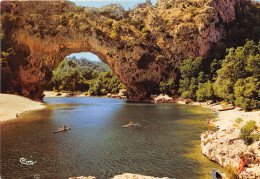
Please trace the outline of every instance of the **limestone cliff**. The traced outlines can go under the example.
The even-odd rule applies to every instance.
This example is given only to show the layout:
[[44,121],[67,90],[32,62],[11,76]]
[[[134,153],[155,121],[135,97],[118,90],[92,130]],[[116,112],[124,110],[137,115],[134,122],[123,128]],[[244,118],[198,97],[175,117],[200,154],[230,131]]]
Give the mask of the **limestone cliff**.
[[[259,22],[259,9],[253,3],[242,0],[196,0],[192,1],[176,0],[167,1],[163,0],[158,0],[157,5],[153,7],[149,2],[141,4],[126,12],[120,5],[107,6],[100,9],[78,7],[67,1],[54,2],[48,1],[29,1],[1,2],[1,27],[2,57],[1,61],[2,75],[2,92],[15,93],[36,99],[41,99],[44,86],[51,77],[51,73],[68,54],[80,52],[91,52],[99,56],[101,60],[109,65],[114,72],[127,87],[129,97],[134,100],[145,99],[156,92],[159,82],[171,77],[178,78],[179,72],[178,68],[182,60],[191,56],[195,57],[199,56],[208,57],[213,46],[228,39],[234,24],[240,24],[237,18],[249,13],[254,19],[251,23],[255,21]],[[259,39],[259,34],[250,34]],[[233,43],[236,38],[232,38],[228,41]],[[249,27],[254,31],[255,27]]]

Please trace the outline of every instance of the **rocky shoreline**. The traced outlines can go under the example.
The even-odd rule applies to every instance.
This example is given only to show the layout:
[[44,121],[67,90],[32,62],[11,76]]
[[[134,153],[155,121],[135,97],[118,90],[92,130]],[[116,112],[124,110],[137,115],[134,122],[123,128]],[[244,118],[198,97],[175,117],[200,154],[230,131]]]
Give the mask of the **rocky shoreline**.
[[[255,141],[250,145],[246,145],[239,137],[241,128],[250,120],[254,120],[258,129],[254,132],[260,132],[260,111],[250,112],[246,112],[242,111],[238,108],[231,110],[218,112],[218,118],[211,120],[211,123],[215,125],[218,130],[214,132],[212,131],[208,132],[204,132],[201,136],[201,145],[202,153],[206,156],[211,160],[219,164],[224,167],[226,167],[233,171],[232,173],[241,178],[260,178],[260,141]],[[244,156],[246,164],[245,168],[239,175],[236,170],[239,164],[240,156]],[[242,119],[242,123],[237,123],[235,120],[239,118]],[[217,109],[221,108],[221,105],[216,105],[213,109]],[[203,106],[205,107],[213,108],[207,105]]]
[[91,96],[86,92],[82,92],[78,91],[69,93],[70,92],[64,92],[48,91],[44,91],[44,96],[48,98],[49,97],[107,97],[112,98],[127,99],[126,91],[125,89],[121,89],[118,93],[113,94],[109,93],[107,95],[99,96]]
[[[112,178],[113,179],[170,179],[167,177],[160,178],[158,177],[146,176],[138,174],[125,173],[121,175],[117,175]],[[96,177],[91,176],[87,177],[82,176],[78,177],[72,177],[68,179],[96,179]]]

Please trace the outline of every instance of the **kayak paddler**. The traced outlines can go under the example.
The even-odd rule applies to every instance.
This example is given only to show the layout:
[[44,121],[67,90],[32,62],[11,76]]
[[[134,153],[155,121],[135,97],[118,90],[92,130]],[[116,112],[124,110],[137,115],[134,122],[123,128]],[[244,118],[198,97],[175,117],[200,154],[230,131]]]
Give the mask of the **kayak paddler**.
[[130,126],[134,125],[132,124],[134,123],[130,121]]
[[65,125],[64,124],[62,128],[57,128],[60,130],[66,130],[67,129]]

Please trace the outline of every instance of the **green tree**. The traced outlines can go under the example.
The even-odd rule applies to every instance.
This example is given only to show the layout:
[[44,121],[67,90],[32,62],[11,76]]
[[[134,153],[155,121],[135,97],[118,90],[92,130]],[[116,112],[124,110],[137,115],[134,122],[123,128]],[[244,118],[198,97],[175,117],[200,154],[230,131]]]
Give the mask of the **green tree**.
[[[248,72],[252,73],[252,76],[259,76],[260,72],[260,54],[255,55],[257,56],[251,55],[249,56],[247,60],[247,64],[246,69]],[[260,45],[259,46],[260,48]]]
[[94,80],[94,81],[91,85],[89,90],[89,94],[92,95],[101,95],[101,94],[100,90],[104,88],[102,88],[101,80],[97,79],[99,80]]
[[181,76],[179,92],[181,93],[183,98],[197,99],[196,98],[196,92],[198,88],[198,83],[200,82],[204,82],[206,81],[206,77],[204,73],[205,72],[200,72],[201,68],[202,60],[204,60],[200,57],[195,58],[197,59],[193,59],[191,56],[190,58],[183,61],[180,66]]
[[93,79],[93,81],[90,87],[89,91],[90,95],[105,95],[108,93],[118,93],[120,89],[124,89],[125,87],[119,80],[112,72],[103,72],[95,79]]
[[201,71],[198,76],[197,81],[198,79],[198,83],[206,83],[208,78],[203,71]]
[[233,103],[235,99],[234,97],[234,93],[233,90],[234,92],[233,86],[234,88],[234,82],[231,81],[231,79],[226,79],[220,78],[218,77],[214,85],[214,93],[220,98],[228,102],[232,102]]
[[198,88],[197,92],[196,90],[197,101],[202,102],[206,101],[207,100],[212,100],[214,99],[214,95],[213,84],[209,81],[206,83],[199,83]]
[[257,109],[260,105],[260,83],[259,79],[251,77],[249,77],[245,79],[239,79],[236,83],[234,88],[235,92],[235,99],[236,97],[235,103],[236,105],[241,107],[245,110]]
[[184,78],[191,78],[197,76],[200,71],[200,67],[202,63],[202,57],[198,57],[195,59],[194,60],[191,56],[189,59],[184,60],[181,64],[180,69],[182,77],[182,78],[186,79]]
[[213,80],[216,80],[217,76],[217,72],[221,67],[221,65],[222,61],[220,60],[214,59],[212,63],[211,64],[210,69],[210,73]]
[[66,80],[64,86],[64,87],[70,91],[72,91],[72,92],[77,90],[81,84],[81,81],[83,77],[81,73],[80,73],[78,69],[74,69],[74,70],[70,72],[68,76],[66,76]]
[[260,76],[260,44],[257,44],[252,41],[248,41],[245,45],[236,49],[232,48],[227,50],[228,54],[223,61],[221,69],[217,73],[218,75],[214,87],[215,94],[220,98],[228,102],[234,103],[242,107],[243,109],[248,110],[259,107],[259,102],[258,104],[259,99],[257,90],[259,91],[258,83]]
[[171,78],[166,82],[160,82],[159,86],[159,90],[162,94],[163,93],[170,95],[173,95],[175,92],[177,88],[177,86],[175,80],[172,78]]

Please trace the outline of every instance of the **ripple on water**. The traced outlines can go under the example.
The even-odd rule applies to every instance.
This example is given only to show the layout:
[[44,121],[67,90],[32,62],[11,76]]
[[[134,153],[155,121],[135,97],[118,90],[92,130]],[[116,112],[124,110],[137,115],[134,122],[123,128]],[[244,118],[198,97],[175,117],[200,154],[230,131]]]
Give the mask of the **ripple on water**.
[[[8,177],[17,176],[24,178],[38,175],[43,178],[67,178],[73,176],[91,175],[100,178],[109,178],[115,175],[125,173],[137,173],[145,175],[151,175],[160,177],[185,178],[192,176],[196,178],[203,176],[210,176],[210,167],[215,166],[209,161],[203,158],[201,152],[196,148],[197,144],[200,140],[200,134],[203,130],[207,130],[206,122],[204,120],[208,114],[203,110],[203,115],[197,111],[202,109],[191,106],[168,104],[160,104],[156,105],[146,104],[131,104],[123,102],[117,99],[99,98],[66,98],[60,99],[47,99],[44,101],[51,105],[47,109],[26,114],[22,118],[23,122],[11,123],[2,127],[1,166],[4,176]],[[18,162],[21,156],[32,156],[33,160],[37,159],[37,165],[30,167],[25,167]],[[52,134],[57,127],[61,127],[64,124],[73,128],[65,133]],[[142,126],[124,129],[120,126],[123,126],[131,121],[138,122]]]

